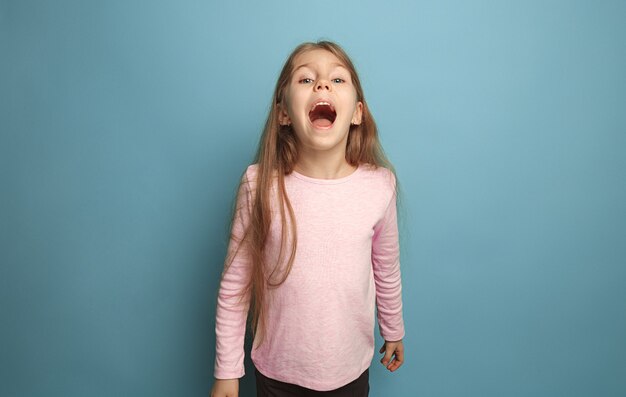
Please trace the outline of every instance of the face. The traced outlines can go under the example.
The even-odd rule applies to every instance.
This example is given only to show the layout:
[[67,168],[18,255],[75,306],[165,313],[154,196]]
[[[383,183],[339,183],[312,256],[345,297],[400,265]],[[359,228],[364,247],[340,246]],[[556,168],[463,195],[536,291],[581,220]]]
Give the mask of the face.
[[361,124],[363,104],[357,100],[356,90],[351,80],[350,72],[340,61],[337,57],[330,52],[322,49],[316,49],[299,54],[294,60],[294,71],[285,91],[283,101],[280,105],[279,121],[281,125],[291,125],[303,150],[326,151],[330,150],[345,151],[350,124]]

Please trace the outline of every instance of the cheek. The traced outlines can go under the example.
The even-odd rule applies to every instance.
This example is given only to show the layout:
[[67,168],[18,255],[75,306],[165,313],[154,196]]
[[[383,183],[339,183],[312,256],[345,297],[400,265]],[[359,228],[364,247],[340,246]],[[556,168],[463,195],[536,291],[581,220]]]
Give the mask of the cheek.
[[356,107],[357,102],[358,102],[356,90],[353,88],[352,88],[349,90],[350,91],[345,93],[346,99],[346,100],[350,102],[353,107]]
[[286,103],[286,107],[291,118],[292,117],[296,117],[302,113],[302,109],[305,105],[306,101],[301,98],[297,93],[293,93],[285,96]]
[[358,104],[358,100],[357,102],[356,94],[349,99],[350,106],[349,107],[349,117],[352,117],[353,113],[357,110]]

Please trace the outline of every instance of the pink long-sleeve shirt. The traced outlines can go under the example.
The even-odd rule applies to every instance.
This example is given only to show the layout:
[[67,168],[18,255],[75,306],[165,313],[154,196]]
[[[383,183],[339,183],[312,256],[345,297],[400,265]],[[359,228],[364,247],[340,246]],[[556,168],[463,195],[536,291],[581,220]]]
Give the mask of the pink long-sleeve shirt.
[[[251,351],[251,358],[257,369],[267,377],[321,391],[333,390],[353,381],[370,366],[374,352],[375,305],[378,309],[379,331],[384,340],[395,341],[404,338],[395,187],[395,178],[389,169],[362,164],[351,175],[337,179],[315,179],[294,171],[285,177],[285,187],[296,217],[297,249],[291,272],[280,287],[268,290],[267,335],[263,345]],[[216,319],[216,355],[214,375],[217,379],[238,378],[244,376],[244,338],[249,299],[240,300],[238,294],[249,279],[251,264],[243,247],[223,274],[218,297]],[[257,165],[250,165],[244,174],[237,200],[237,208],[228,251],[232,253],[250,220],[250,210],[255,192]],[[275,206],[267,246],[268,263],[273,267],[280,247],[280,217]]]

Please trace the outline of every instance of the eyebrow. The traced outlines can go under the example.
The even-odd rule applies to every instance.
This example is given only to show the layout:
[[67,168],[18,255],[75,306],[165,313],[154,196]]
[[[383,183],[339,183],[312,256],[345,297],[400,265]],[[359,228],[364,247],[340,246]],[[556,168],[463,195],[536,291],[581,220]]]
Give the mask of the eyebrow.
[[[347,70],[349,69],[343,64],[338,62],[333,62],[331,65],[335,67],[341,67]],[[305,67],[310,68],[311,63],[307,63],[299,66],[294,69],[293,72],[294,73],[301,68]]]

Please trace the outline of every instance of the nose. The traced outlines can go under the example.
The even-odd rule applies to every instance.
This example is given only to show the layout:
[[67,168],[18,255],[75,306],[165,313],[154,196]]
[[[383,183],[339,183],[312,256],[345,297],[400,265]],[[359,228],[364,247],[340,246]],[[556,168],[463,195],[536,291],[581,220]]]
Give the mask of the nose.
[[319,80],[318,80],[315,86],[315,90],[318,91],[326,89],[326,90],[330,91],[331,89],[331,85],[327,80],[321,79]]

